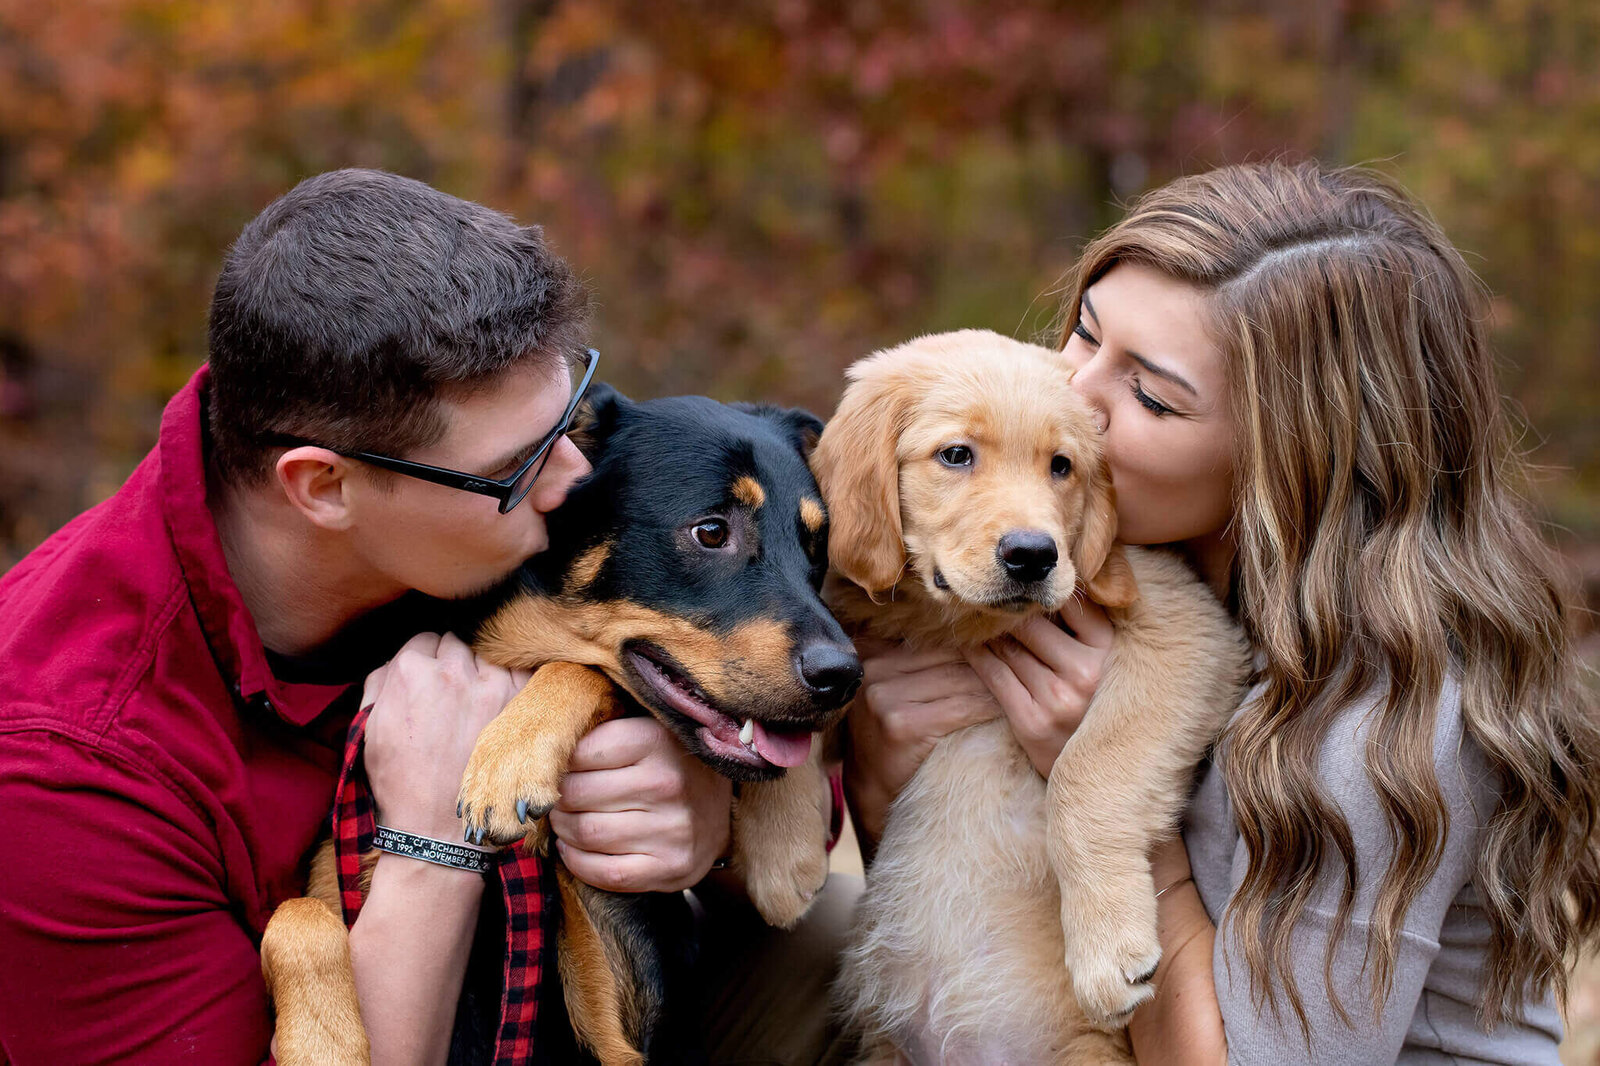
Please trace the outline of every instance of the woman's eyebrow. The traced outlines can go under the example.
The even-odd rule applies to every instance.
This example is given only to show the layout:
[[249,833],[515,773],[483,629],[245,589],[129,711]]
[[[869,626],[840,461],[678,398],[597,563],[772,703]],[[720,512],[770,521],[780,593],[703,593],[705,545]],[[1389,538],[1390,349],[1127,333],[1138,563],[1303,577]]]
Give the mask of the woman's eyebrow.
[[[1148,372],[1173,383],[1199,398],[1198,390],[1183,377],[1150,361],[1135,351],[1127,350],[1126,354]],[[1087,291],[1081,297],[1082,310],[1099,325],[1099,320]]]
[[1181,376],[1154,363],[1137,353],[1128,350],[1126,354],[1137,362],[1145,370],[1154,375],[1169,381],[1186,390],[1198,399],[1199,393],[1195,388]]

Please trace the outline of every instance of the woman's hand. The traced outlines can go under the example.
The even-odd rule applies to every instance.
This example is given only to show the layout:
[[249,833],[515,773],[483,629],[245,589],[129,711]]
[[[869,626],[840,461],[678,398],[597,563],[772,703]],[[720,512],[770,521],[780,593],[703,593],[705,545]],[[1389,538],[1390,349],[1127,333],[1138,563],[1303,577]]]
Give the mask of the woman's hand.
[[373,708],[365,730],[364,764],[381,823],[399,830],[453,842],[461,837],[461,821],[455,810],[461,779],[479,733],[526,684],[531,674],[491,665],[456,636],[424,633],[410,639],[392,660],[367,677],[361,705]]
[[1075,596],[1060,613],[1059,622],[1040,616],[1031,618],[1011,635],[968,650],[967,659],[1006,717],[1017,740],[1038,773],[1047,778],[1064,745],[1077,728],[1099,684],[1113,631],[1102,607]]
[[563,862],[576,877],[595,887],[618,892],[677,891],[697,884],[729,845],[732,784],[693,756],[653,717],[636,717],[605,721],[579,741],[560,786],[560,800],[549,818]]
[[904,646],[864,640],[857,643],[864,670],[863,686],[846,718],[848,732],[843,779],[864,857],[870,858],[883,829],[888,807],[917,770],[940,737],[999,716],[1001,708],[961,653],[953,649],[910,650]]

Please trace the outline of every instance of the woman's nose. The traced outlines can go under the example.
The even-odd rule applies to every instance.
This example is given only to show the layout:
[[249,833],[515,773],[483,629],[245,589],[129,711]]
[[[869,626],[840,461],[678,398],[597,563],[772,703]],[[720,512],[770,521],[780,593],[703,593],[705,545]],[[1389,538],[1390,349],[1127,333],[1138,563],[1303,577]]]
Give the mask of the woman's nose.
[[1103,362],[1097,355],[1080,364],[1074,372],[1070,381],[1072,388],[1088,403],[1094,414],[1098,428],[1102,433],[1107,429],[1109,418],[1109,407],[1107,403],[1107,383],[1104,379]]

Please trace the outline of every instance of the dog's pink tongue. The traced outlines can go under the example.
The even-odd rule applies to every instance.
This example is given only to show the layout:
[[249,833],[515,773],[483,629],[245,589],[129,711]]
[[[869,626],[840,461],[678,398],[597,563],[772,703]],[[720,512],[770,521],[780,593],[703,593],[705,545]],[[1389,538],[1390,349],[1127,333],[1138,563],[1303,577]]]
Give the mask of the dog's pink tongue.
[[792,767],[803,763],[809,755],[813,737],[811,733],[804,732],[788,733],[769,733],[759,721],[754,721],[752,743],[757,753],[768,762],[781,767]]

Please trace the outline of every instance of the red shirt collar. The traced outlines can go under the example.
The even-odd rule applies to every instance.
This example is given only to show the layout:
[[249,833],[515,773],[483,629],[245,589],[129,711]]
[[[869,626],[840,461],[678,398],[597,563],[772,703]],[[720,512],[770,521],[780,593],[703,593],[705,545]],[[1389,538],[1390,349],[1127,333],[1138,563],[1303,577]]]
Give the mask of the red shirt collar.
[[284,682],[272,674],[258,630],[229,572],[215,523],[206,501],[207,480],[203,449],[207,366],[202,366],[165,408],[158,443],[162,508],[174,550],[217,667],[242,701],[269,709],[290,724],[305,725],[320,715],[350,686]]

